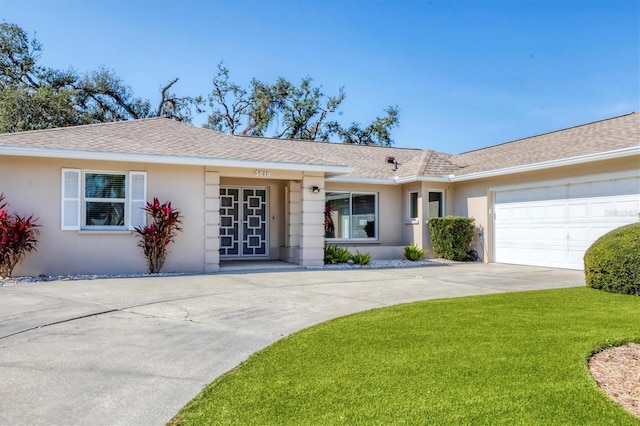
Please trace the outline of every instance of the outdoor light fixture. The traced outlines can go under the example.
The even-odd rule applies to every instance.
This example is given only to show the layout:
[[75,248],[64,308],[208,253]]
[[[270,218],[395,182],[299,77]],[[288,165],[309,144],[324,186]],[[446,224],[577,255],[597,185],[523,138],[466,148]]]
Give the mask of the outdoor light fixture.
[[311,186],[310,188],[310,192],[316,194],[320,192],[320,188],[317,186]]

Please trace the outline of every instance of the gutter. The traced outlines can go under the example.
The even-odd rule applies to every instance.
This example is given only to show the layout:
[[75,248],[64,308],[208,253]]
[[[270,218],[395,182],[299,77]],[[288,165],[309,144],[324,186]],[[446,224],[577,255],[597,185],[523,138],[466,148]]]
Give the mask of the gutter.
[[396,177],[398,176],[387,178],[371,178],[345,177],[340,176],[326,179],[326,181],[332,182],[366,184],[389,185],[397,185],[414,182],[451,182],[450,177],[446,176],[422,176]]
[[203,166],[243,168],[256,168],[277,170],[323,172],[333,174],[346,174],[354,172],[351,167],[339,165],[292,163],[269,161],[212,158],[208,157],[190,157],[166,156],[150,154],[116,153],[71,150],[11,147],[0,147],[0,155],[51,158],[128,162],[135,162],[159,164]]

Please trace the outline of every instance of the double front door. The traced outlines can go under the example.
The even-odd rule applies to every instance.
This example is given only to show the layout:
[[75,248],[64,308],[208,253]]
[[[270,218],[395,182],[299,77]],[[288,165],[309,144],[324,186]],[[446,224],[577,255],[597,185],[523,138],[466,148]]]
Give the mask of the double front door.
[[264,257],[269,255],[268,222],[269,215],[268,210],[268,187],[228,187],[220,186],[220,257]]

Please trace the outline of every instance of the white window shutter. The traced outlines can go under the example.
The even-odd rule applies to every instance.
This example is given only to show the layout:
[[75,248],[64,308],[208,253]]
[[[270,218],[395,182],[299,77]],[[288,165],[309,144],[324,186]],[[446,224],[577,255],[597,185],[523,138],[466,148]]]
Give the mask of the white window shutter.
[[70,169],[62,168],[62,183],[61,206],[61,230],[80,230],[81,226],[81,171],[78,169]]
[[132,229],[146,225],[146,212],[143,210],[146,205],[146,172],[133,172],[129,172],[129,197],[130,201],[129,206],[129,229]]

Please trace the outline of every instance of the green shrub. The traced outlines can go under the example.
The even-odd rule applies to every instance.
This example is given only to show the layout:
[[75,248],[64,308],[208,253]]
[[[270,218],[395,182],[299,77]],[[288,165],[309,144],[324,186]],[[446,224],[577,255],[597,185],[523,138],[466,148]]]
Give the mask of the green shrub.
[[586,285],[593,288],[616,293],[640,295],[640,222],[618,228],[604,235],[594,242],[586,252],[584,258]]
[[474,218],[447,216],[446,217],[429,219],[428,223],[433,250],[436,255],[443,258],[458,261],[463,261],[467,259],[474,233]]
[[369,253],[364,253],[358,252],[360,251],[356,249],[356,254],[355,254],[351,256],[351,260],[356,264],[361,265],[369,265],[371,262],[371,254]]
[[327,245],[324,249],[324,264],[335,264],[346,263],[352,258],[351,254],[347,248],[338,247],[334,245]]
[[425,254],[426,254],[427,250],[423,249],[420,248],[413,244],[409,245],[404,248],[404,256],[407,260],[414,261],[418,261],[422,259]]

